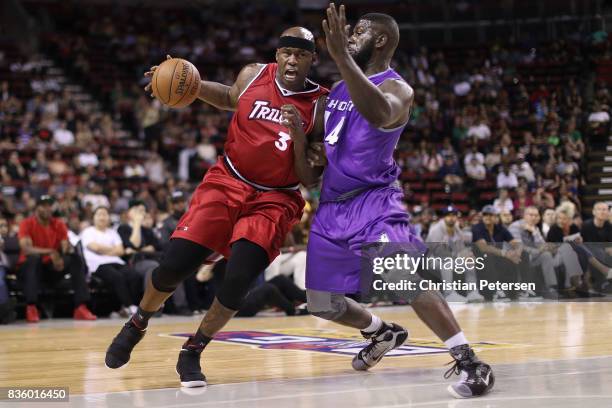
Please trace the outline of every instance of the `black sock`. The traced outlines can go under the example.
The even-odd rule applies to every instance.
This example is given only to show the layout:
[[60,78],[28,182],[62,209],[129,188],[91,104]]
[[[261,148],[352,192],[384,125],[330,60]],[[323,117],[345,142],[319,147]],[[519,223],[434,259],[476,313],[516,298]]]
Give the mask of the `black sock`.
[[135,326],[142,330],[146,329],[147,328],[149,319],[157,312],[151,312],[143,310],[141,307],[138,307],[137,312],[132,316],[131,320]]
[[199,327],[194,336],[190,337],[186,344],[187,347],[192,350],[201,352],[212,340],[212,337],[209,337],[202,333]]

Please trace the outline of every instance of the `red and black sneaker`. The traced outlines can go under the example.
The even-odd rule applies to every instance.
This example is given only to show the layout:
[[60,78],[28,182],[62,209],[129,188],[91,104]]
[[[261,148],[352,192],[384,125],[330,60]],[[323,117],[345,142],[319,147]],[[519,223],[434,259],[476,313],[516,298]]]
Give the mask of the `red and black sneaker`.
[[204,348],[204,344],[193,344],[193,337],[189,337],[189,339],[184,343],[180,352],[176,367],[176,371],[180,378],[181,386],[188,388],[202,387],[206,386],[206,378],[202,372],[200,361],[201,354]]
[[146,333],[146,329],[141,329],[135,325],[131,318],[122,328],[121,330],[113,340],[110,346],[108,347],[105,358],[105,363],[108,368],[116,369],[121,367],[129,361],[131,352],[139,341],[143,338]]

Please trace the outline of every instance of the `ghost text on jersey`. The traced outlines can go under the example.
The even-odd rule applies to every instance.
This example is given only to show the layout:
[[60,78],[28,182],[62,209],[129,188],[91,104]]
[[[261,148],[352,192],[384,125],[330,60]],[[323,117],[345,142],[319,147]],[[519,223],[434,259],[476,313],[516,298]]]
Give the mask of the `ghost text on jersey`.
[[353,105],[352,101],[343,101],[336,99],[332,99],[328,101],[327,108],[330,109],[335,109],[339,111],[352,111],[353,107]]
[[282,117],[281,110],[277,108],[273,108],[269,106],[271,102],[260,100],[254,101],[252,109],[247,119],[254,120],[264,120],[269,121],[280,124]]

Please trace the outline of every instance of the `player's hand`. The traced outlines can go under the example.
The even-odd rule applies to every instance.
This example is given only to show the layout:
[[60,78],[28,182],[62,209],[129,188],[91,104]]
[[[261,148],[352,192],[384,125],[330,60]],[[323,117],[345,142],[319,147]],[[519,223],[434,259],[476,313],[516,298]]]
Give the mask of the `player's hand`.
[[330,3],[330,4],[326,11],[328,18],[323,20],[322,24],[325,35],[327,49],[331,57],[337,62],[341,59],[349,57],[347,45],[348,45],[348,36],[349,26],[346,22],[345,6],[341,5],[338,12],[334,3]]
[[54,251],[50,254],[51,262],[52,260],[53,269],[56,271],[62,271],[64,268],[64,261],[61,255],[58,251]]
[[318,142],[316,143],[311,143],[307,151],[307,160],[308,164],[312,167],[323,167],[327,165],[327,161],[325,147],[323,143]]
[[[155,71],[158,67],[158,65],[156,65],[149,68],[149,71],[145,72],[144,75],[147,78],[152,78],[153,75]],[[146,93],[150,94],[151,98],[155,96],[152,94],[151,83],[150,81],[145,87],[144,89]],[[172,59],[171,55],[166,55],[166,59]]]
[[306,142],[306,136],[304,132],[302,119],[297,109],[294,105],[288,104],[281,107],[281,112],[282,116],[281,123],[284,127],[285,125],[289,131],[289,135],[294,142]]

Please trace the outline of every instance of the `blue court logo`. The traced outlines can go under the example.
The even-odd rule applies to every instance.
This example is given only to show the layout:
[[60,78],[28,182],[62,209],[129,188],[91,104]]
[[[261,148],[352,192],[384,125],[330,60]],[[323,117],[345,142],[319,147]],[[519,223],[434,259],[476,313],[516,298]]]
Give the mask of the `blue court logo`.
[[[314,330],[300,329],[288,329],[271,332],[265,331],[232,331],[220,332],[215,336],[214,341],[218,341],[255,347],[263,349],[271,349],[276,350],[280,349],[308,351],[349,355],[354,356],[369,343],[359,336],[313,329]],[[387,356],[393,357],[423,355],[447,353],[447,349],[440,343],[424,340],[409,339],[405,345],[389,352]],[[495,345],[488,343],[475,343],[474,346],[478,348],[487,348]],[[191,333],[172,333],[168,336],[177,337],[189,337]]]

